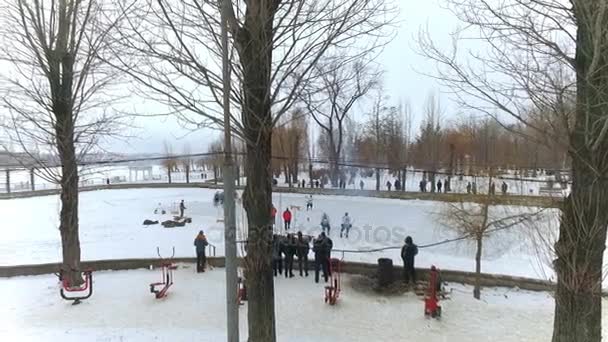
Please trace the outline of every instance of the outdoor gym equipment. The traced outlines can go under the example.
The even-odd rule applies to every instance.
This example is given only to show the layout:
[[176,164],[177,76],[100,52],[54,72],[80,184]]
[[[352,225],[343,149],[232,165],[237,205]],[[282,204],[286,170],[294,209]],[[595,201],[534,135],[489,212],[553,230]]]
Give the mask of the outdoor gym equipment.
[[[85,281],[82,285],[78,286],[69,286],[69,282],[63,269],[61,269],[58,276],[62,284],[62,288],[60,290],[60,294],[62,298],[69,301],[73,301],[71,305],[76,305],[81,303],[81,300],[88,299],[92,295],[93,291],[93,287],[92,270],[88,269],[83,272],[83,277]],[[66,295],[66,292],[78,292],[82,293],[81,295],[69,296]],[[73,273],[78,271],[73,269]]]
[[341,260],[336,258],[329,259],[330,285],[325,286],[325,303],[329,303],[331,305],[336,305],[341,289]]
[[150,292],[155,294],[155,298],[158,299],[166,297],[168,290],[173,283],[173,270],[177,269],[177,266],[171,261],[175,254],[175,247],[173,247],[172,252],[172,256],[168,261],[164,260],[160,254],[159,247],[157,247],[157,253],[161,261],[162,282],[150,283]]
[[433,265],[430,270],[429,285],[424,301],[425,301],[425,308],[424,313],[426,317],[438,318],[441,317],[441,306],[439,305],[438,292],[438,288],[440,287],[439,278],[439,273],[437,268]]

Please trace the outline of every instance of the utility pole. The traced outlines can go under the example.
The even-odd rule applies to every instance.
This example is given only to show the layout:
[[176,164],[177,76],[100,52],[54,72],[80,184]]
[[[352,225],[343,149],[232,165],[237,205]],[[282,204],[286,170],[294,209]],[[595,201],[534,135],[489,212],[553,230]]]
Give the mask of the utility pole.
[[226,288],[227,330],[227,342],[239,342],[239,323],[237,295],[238,286],[237,275],[236,219],[235,214],[235,190],[231,138],[230,109],[230,95],[231,91],[230,66],[228,40],[227,14],[228,6],[232,6],[231,1],[227,0],[219,0],[221,11],[221,32],[222,54],[223,96],[224,130],[224,139],[225,141],[224,152],[225,157],[223,174],[224,196],[225,253]]

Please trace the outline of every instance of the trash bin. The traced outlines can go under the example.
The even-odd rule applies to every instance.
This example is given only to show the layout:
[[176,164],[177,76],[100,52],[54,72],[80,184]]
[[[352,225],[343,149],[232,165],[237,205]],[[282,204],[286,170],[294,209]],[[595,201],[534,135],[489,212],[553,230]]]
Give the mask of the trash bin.
[[381,287],[385,287],[391,285],[394,281],[394,271],[392,259],[388,258],[378,258],[378,285]]

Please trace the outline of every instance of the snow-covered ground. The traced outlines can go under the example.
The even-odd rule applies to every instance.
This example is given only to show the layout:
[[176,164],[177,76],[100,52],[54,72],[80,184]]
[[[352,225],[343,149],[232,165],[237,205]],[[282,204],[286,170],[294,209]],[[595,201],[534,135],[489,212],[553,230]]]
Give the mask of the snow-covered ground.
[[[222,210],[212,205],[213,189],[133,189],[129,190],[106,190],[80,193],[80,237],[83,260],[156,257],[156,246],[160,247],[161,253],[166,254],[175,246],[176,256],[185,257],[194,256],[193,240],[197,232],[203,229],[219,255],[223,254],[223,223],[217,221],[223,216]],[[374,198],[337,196],[314,196],[314,207],[312,211],[305,211],[305,196],[298,194],[274,194],[273,203],[279,211],[277,218],[277,229],[282,226],[281,213],[286,207],[301,206],[293,211],[292,230],[317,236],[320,232],[319,222],[323,211],[329,214],[332,227],[331,235],[335,249],[362,250],[391,246],[401,246],[406,235],[411,235],[417,244],[424,245],[451,238],[455,235],[438,222],[444,203],[429,201],[410,201]],[[46,196],[23,199],[0,200],[0,217],[4,218],[0,230],[0,266],[11,265],[57,262],[61,260],[60,236],[58,229],[59,196]],[[528,225],[522,225],[492,235],[485,241],[482,268],[482,272],[514,275],[545,279],[551,277],[550,256],[538,254],[538,245],[530,241],[536,230]],[[474,247],[469,242],[456,242],[429,248],[421,248],[416,260],[418,267],[434,265],[444,269],[474,271]],[[145,227],[141,224],[146,218],[161,221],[170,217],[152,214],[159,203],[170,212],[183,199],[187,208],[186,215],[192,217],[193,223],[181,228],[166,229],[159,225]],[[398,248],[375,253],[345,253],[346,260],[374,263],[381,257],[391,257],[397,265],[401,264]],[[346,211],[351,215],[354,227],[348,240],[338,237],[341,218]],[[555,212],[547,212],[544,220],[538,222],[534,225],[548,234],[554,234],[556,227],[547,223],[555,219]],[[507,215],[529,209],[506,207],[494,207],[494,215]],[[240,232],[246,231],[244,210],[239,206],[236,211]]]
[[[111,272],[95,272],[94,278],[95,289],[92,297],[75,307],[60,299],[56,276],[48,275],[0,279],[0,293],[11,294],[3,297],[0,309],[0,334],[4,341],[146,341],[206,341],[213,342],[225,340],[225,280],[223,268],[197,275],[189,264],[175,272],[175,283],[166,299],[157,300],[149,293],[148,284],[157,281],[159,271],[142,270]],[[275,278],[275,308],[277,320],[277,336],[279,341],[329,341],[333,342],[378,341],[421,341],[434,342],[459,341],[543,342],[551,340],[554,302],[550,294],[495,288],[482,289],[482,301],[473,300],[471,287],[456,285],[450,299],[442,302],[443,316],[440,320],[426,319],[423,315],[423,301],[412,293],[388,297],[359,292],[350,286],[349,276],[344,276],[342,293],[336,307],[323,304],[323,284],[315,284],[311,278]],[[240,308],[241,341],[246,341],[246,304]],[[604,315],[602,324],[606,327],[608,315]]]

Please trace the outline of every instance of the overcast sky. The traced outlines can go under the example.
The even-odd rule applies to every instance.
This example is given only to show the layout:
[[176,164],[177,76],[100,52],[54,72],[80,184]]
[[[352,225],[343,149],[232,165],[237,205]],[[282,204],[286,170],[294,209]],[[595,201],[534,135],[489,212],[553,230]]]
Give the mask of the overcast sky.
[[[424,102],[429,93],[436,91],[441,99],[445,112],[446,118],[453,118],[458,109],[451,104],[447,95],[441,94],[441,89],[437,82],[430,78],[419,73],[422,72],[433,73],[434,65],[417,54],[415,50],[416,44],[415,40],[421,28],[427,27],[435,40],[441,44],[449,44],[449,33],[459,24],[451,13],[440,6],[441,0],[431,0],[429,1],[398,1],[400,6],[400,20],[397,35],[394,39],[384,50],[378,60],[381,66],[385,70],[384,87],[386,94],[390,96],[391,103],[397,104],[401,101],[409,101],[414,115],[414,128],[418,127]],[[137,118],[134,123],[137,128],[132,129],[129,133],[135,137],[126,142],[112,142],[108,144],[108,149],[114,152],[127,153],[163,153],[163,141],[171,142],[176,153],[182,153],[184,145],[189,144],[192,152],[205,152],[209,143],[214,140],[221,134],[217,131],[203,130],[192,132],[181,128],[176,119],[168,117],[155,117],[153,118]],[[358,117],[362,116],[364,109],[359,107],[356,114]],[[152,104],[137,104],[147,106]]]

